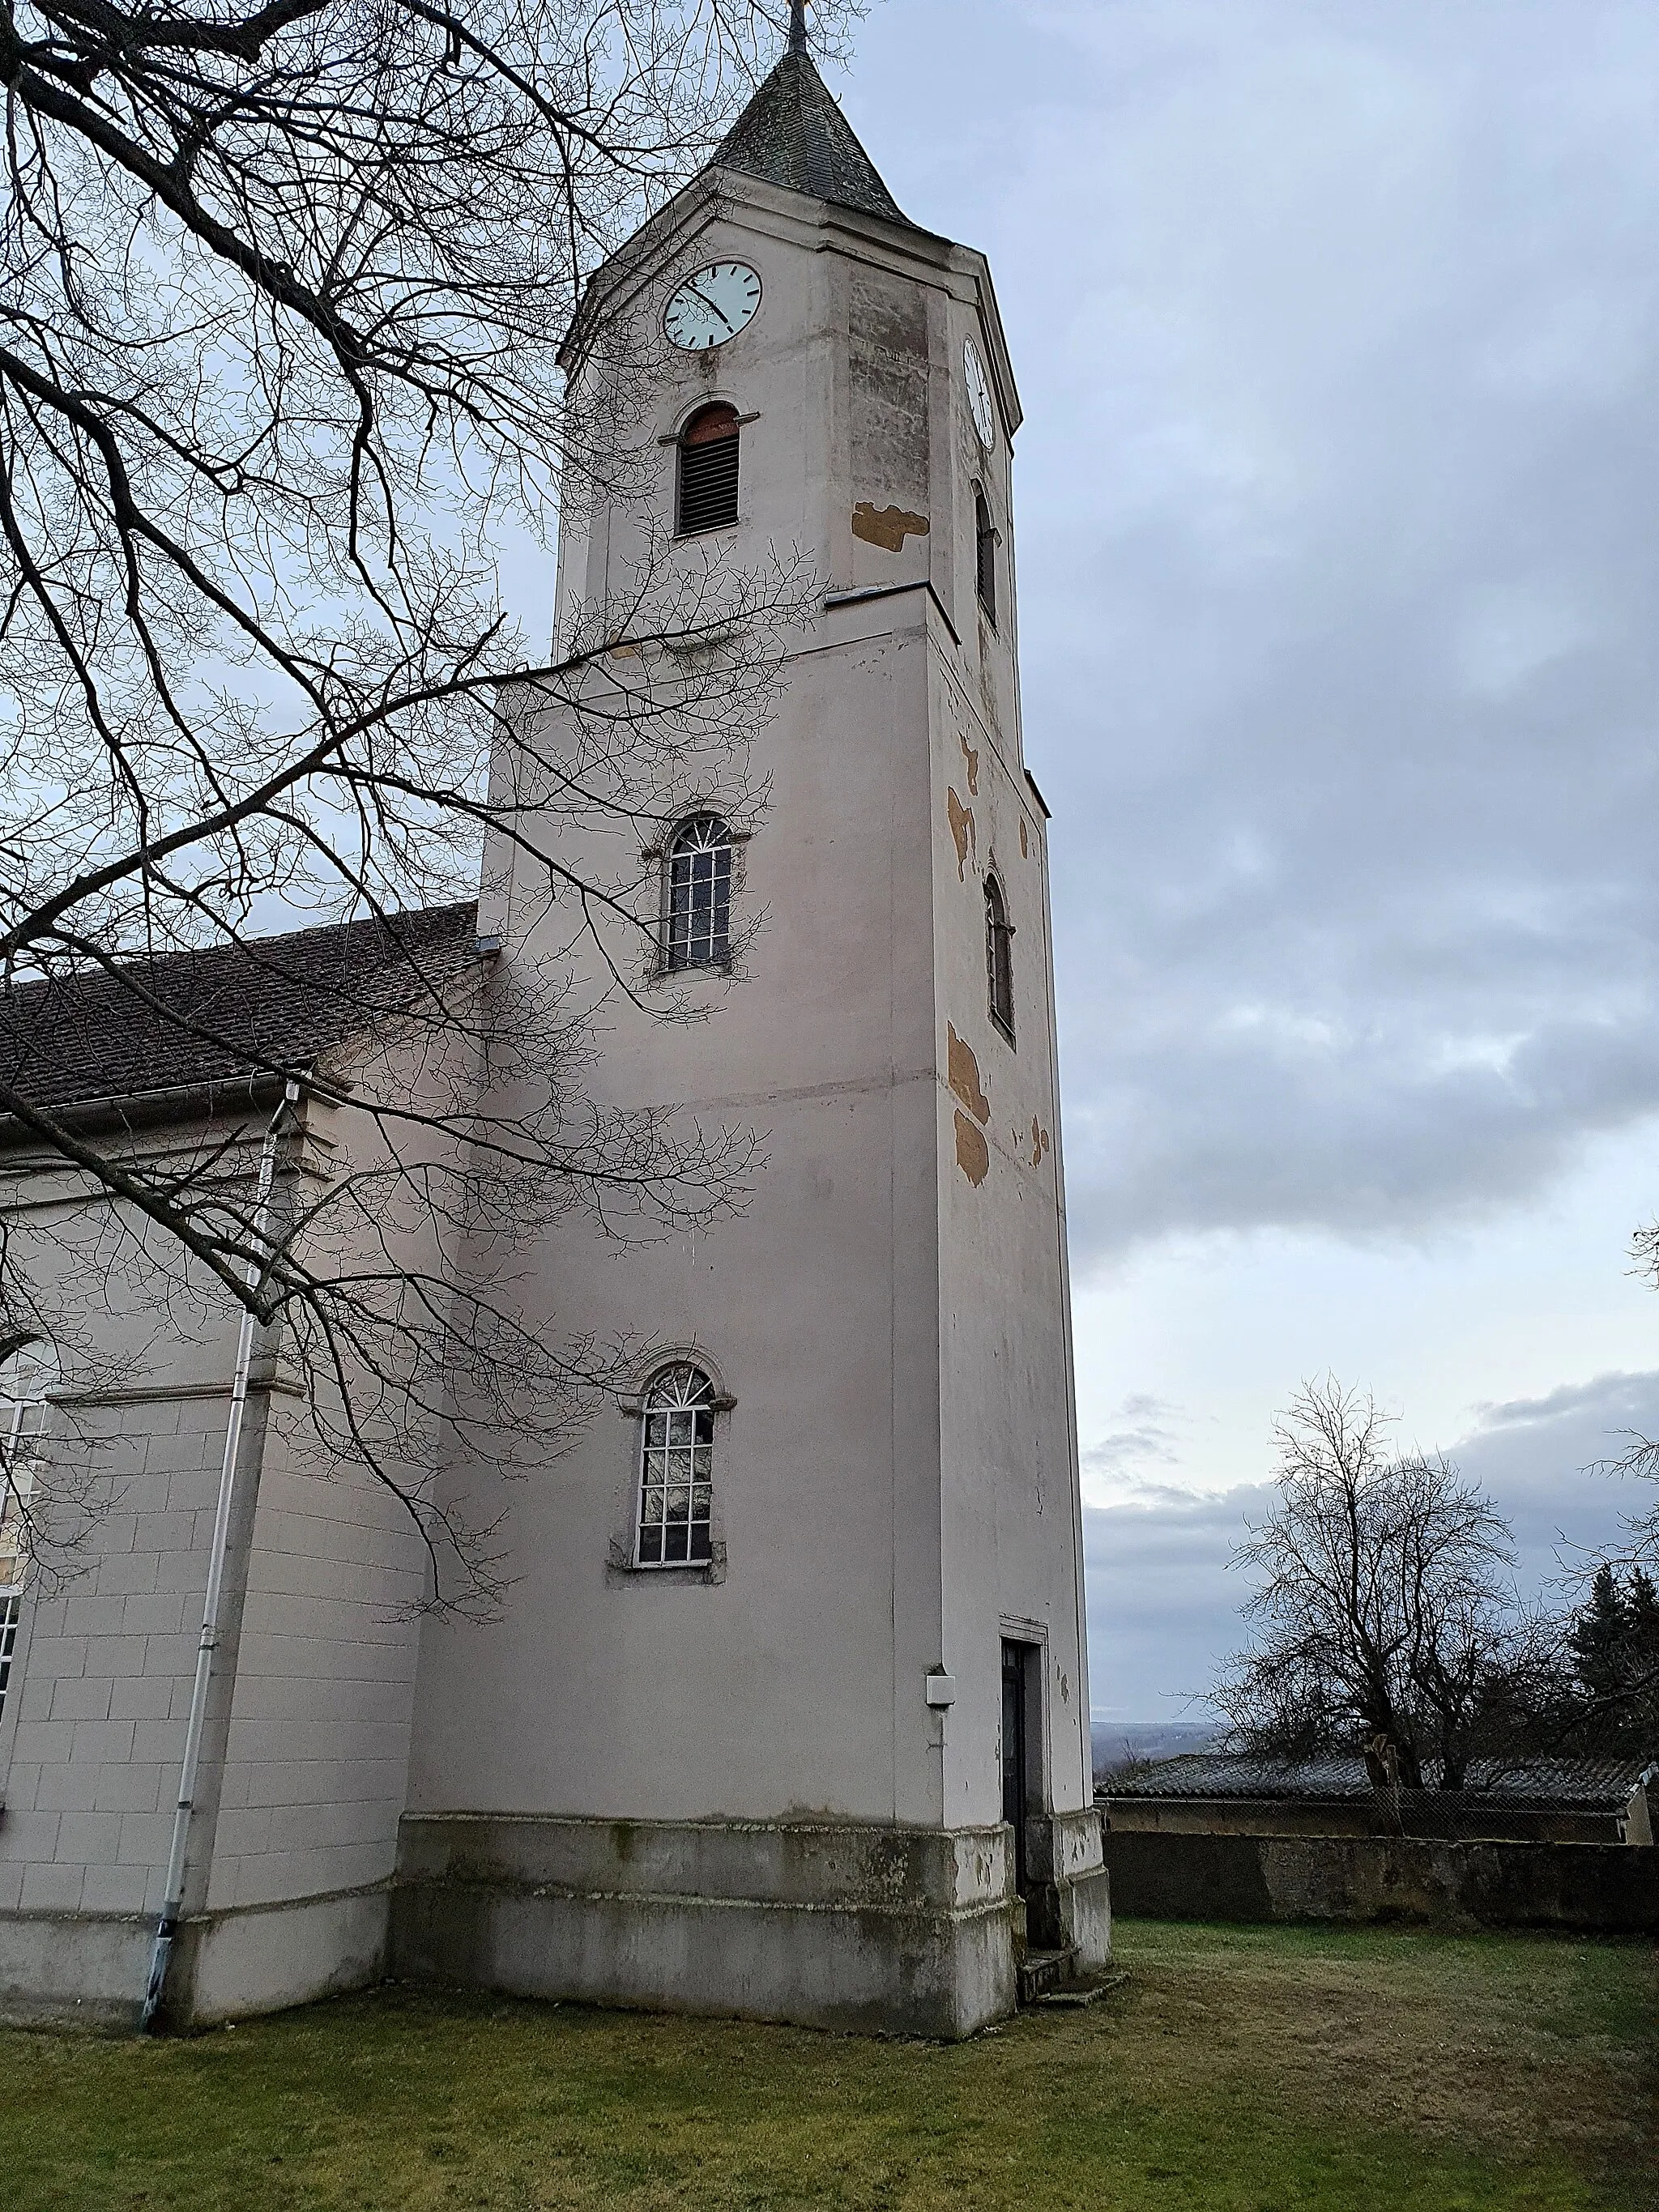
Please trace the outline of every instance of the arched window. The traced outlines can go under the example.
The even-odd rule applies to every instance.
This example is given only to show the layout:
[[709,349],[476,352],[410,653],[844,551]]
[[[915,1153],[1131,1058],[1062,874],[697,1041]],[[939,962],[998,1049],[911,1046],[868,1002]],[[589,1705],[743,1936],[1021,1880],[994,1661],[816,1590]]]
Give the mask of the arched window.
[[50,1394],[61,1377],[54,1348],[40,1339],[15,1348],[0,1364],[0,1716],[3,1716],[21,1609],[21,1596],[28,1564],[28,1507],[45,1433]]
[[671,841],[668,860],[666,964],[671,970],[720,964],[728,957],[732,842],[729,827],[717,817],[703,815],[684,824]]
[[739,419],[734,407],[718,402],[699,410],[684,427],[680,437],[677,529],[681,535],[694,534],[736,523],[738,519]]
[[983,489],[975,486],[976,587],[979,600],[987,616],[994,626],[997,614],[996,558],[997,533]]
[[709,1376],[690,1364],[677,1363],[659,1371],[647,1388],[641,1419],[641,1474],[637,1560],[641,1566],[702,1564],[712,1559],[712,1492],[715,1392]]
[[993,1021],[1012,1044],[1014,1037],[1013,994],[1012,971],[1012,939],[1015,931],[1008,920],[1005,899],[995,876],[987,876],[985,885],[988,975],[989,1010]]

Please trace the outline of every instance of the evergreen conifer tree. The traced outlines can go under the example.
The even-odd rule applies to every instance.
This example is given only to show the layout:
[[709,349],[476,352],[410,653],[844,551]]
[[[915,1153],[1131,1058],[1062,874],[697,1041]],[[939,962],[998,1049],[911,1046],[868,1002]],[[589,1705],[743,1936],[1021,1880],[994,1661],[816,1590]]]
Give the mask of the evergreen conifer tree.
[[1567,1634],[1576,1676],[1587,1697],[1599,1700],[1617,1697],[1623,1680],[1631,1631],[1631,1609],[1612,1566],[1604,1561],[1594,1576],[1589,1599],[1573,1620]]

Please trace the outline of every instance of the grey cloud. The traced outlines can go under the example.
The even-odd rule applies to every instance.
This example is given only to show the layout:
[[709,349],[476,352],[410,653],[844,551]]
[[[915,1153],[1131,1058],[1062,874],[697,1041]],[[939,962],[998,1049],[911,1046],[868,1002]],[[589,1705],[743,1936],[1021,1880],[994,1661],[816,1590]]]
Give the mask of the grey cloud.
[[1435,0],[1240,0],[1237,6],[1013,6],[953,5],[964,70],[995,41],[1008,154],[994,194],[966,152],[937,184],[905,179],[911,204],[936,202],[992,251],[1028,409],[1019,453],[1022,635],[1029,755],[1054,808],[1054,896],[1074,1249],[1080,1264],[1166,1231],[1295,1224],[1367,1237],[1414,1231],[1536,1196],[1592,1134],[1659,1109],[1659,912],[1650,827],[1659,810],[1659,26],[1645,0],[1443,7]]
[[1453,1455],[1465,1473],[1497,1493],[1516,1527],[1524,1579],[1543,1584],[1580,1571],[1619,1541],[1620,1521],[1653,1502],[1647,1486],[1607,1470],[1632,1432],[1659,1436],[1659,1371],[1609,1374],[1535,1398],[1477,1408],[1476,1424],[1458,1443]]
[[1249,1519],[1265,1509],[1271,1492],[1261,1485],[1213,1497],[1169,1491],[1147,1494],[1131,1504],[1085,1509],[1085,1544],[1088,1594],[1091,1705],[1096,1714],[1136,1720],[1206,1717],[1201,1697],[1220,1662],[1240,1642],[1238,1611],[1246,1587],[1226,1563]]
[[1108,1431],[1081,1453],[1085,1476],[1130,1477],[1149,1464],[1177,1465],[1180,1458],[1178,1433],[1181,1424],[1180,1410],[1150,1394],[1135,1394],[1125,1399],[1119,1409],[1120,1417],[1132,1425]]
[[[1024,399],[1017,514],[1027,755],[1050,800],[1072,1247],[1079,1276],[1132,1246],[1224,1230],[1287,1227],[1382,1243],[1534,1206],[1595,1133],[1628,1129],[1659,1112],[1659,18],[1644,0],[904,0],[866,25],[848,102],[907,208],[989,252]],[[1224,1563],[1259,1487],[1202,1499],[1181,1490],[1181,1416],[1123,1403],[1089,1463],[1133,1496],[1087,1516],[1096,1707],[1129,1718],[1169,1717],[1236,1640],[1240,1586]],[[1554,1577],[1557,1528],[1593,1553],[1632,1500],[1592,1467],[1622,1427],[1659,1429],[1659,1376],[1635,1374],[1474,1413],[1462,1437],[1438,1437],[1514,1516],[1528,1588]],[[1366,1292],[1380,1314],[1412,1288],[1377,1273]],[[1189,1400],[1206,1405],[1202,1346],[1193,1347]],[[1286,1350],[1289,1371],[1319,1364],[1316,1344]],[[1630,1217],[1659,1210],[1659,1171]]]
[[[1249,1523],[1271,1508],[1273,1487],[1265,1481],[1213,1495],[1143,1484],[1127,1504],[1085,1510],[1092,1702],[1096,1714],[1136,1720],[1205,1716],[1201,1696],[1222,1661],[1243,1641],[1240,1609],[1249,1585],[1227,1562]],[[1416,1438],[1403,1426],[1401,1443],[1445,1443],[1449,1458],[1495,1498],[1516,1532],[1518,1588],[1553,1607],[1569,1602],[1577,1582],[1617,1540],[1621,1518],[1649,1499],[1642,1486],[1594,1471],[1627,1429],[1659,1435],[1659,1370],[1639,1374],[1615,1373],[1532,1399],[1479,1407],[1468,1431],[1454,1440]]]

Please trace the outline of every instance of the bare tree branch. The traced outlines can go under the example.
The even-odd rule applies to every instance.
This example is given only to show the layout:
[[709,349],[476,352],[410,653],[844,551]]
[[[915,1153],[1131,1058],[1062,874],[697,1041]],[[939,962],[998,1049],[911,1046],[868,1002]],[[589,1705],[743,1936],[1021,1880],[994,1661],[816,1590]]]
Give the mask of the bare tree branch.
[[[186,1333],[238,1304],[254,1311],[325,1456],[369,1468],[407,1504],[432,1553],[439,1602],[489,1602],[489,1540],[421,1486],[441,1431],[468,1451],[533,1463],[622,1370],[625,1347],[546,1342],[523,1304],[527,1247],[577,1215],[605,1237],[658,1236],[742,1206],[754,1136],[593,1107],[581,1087],[605,993],[674,1021],[704,1011],[658,986],[656,860],[670,825],[699,809],[751,825],[767,795],[749,760],[818,587],[793,548],[771,547],[745,571],[672,542],[659,524],[663,463],[649,420],[662,344],[650,270],[633,309],[578,319],[592,275],[696,171],[776,52],[787,9],[763,0],[265,0],[264,4],[9,0],[0,17],[5,177],[0,262],[0,1097],[8,1155],[64,1199],[7,1219],[0,1252],[0,1334],[54,1334],[81,1389],[95,1388],[95,1345],[52,1281],[100,1279]],[[498,604],[499,538],[630,502],[641,522],[634,563],[528,652]],[[154,1065],[210,1066],[215,1103],[195,1124],[136,1112],[113,1067],[103,1097],[48,1079],[55,1030],[98,994],[115,994]],[[510,869],[516,898],[563,927],[547,972],[504,983],[465,937],[482,876],[486,905]],[[248,1150],[259,1096],[293,1080],[304,1095],[274,1239],[256,1234]],[[338,971],[263,933],[278,914],[378,929],[376,960]],[[306,997],[309,1016],[277,1037],[253,1030],[192,960],[228,958],[246,989]],[[815,8],[815,41],[833,50],[858,0]]]

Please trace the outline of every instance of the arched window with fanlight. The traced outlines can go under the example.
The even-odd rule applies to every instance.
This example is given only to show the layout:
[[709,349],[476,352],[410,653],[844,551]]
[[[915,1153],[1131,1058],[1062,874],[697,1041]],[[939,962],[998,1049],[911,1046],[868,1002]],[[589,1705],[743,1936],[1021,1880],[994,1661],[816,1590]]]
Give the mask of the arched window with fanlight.
[[52,1393],[61,1378],[55,1349],[41,1339],[16,1346],[0,1364],[0,1717],[3,1717],[21,1619],[22,1595],[29,1563],[30,1505],[45,1439]]
[[696,1565],[712,1561],[714,1451],[716,1391],[709,1376],[689,1362],[677,1362],[658,1371],[646,1389],[641,1415],[640,1486],[636,1559],[640,1566]]
[[995,875],[990,875],[985,881],[987,959],[990,1018],[1011,1044],[1014,1039],[1014,1025],[1012,948],[1013,928],[1008,919],[1005,897]]
[[981,605],[994,627],[997,618],[996,544],[998,536],[983,488],[975,485],[975,527],[976,589]]
[[732,839],[729,826],[718,817],[704,814],[684,823],[671,840],[668,850],[665,963],[671,971],[722,964],[729,957]]
[[678,477],[677,530],[684,537],[735,524],[738,519],[740,426],[737,410],[726,403],[715,403],[700,409],[684,427],[678,441]]

